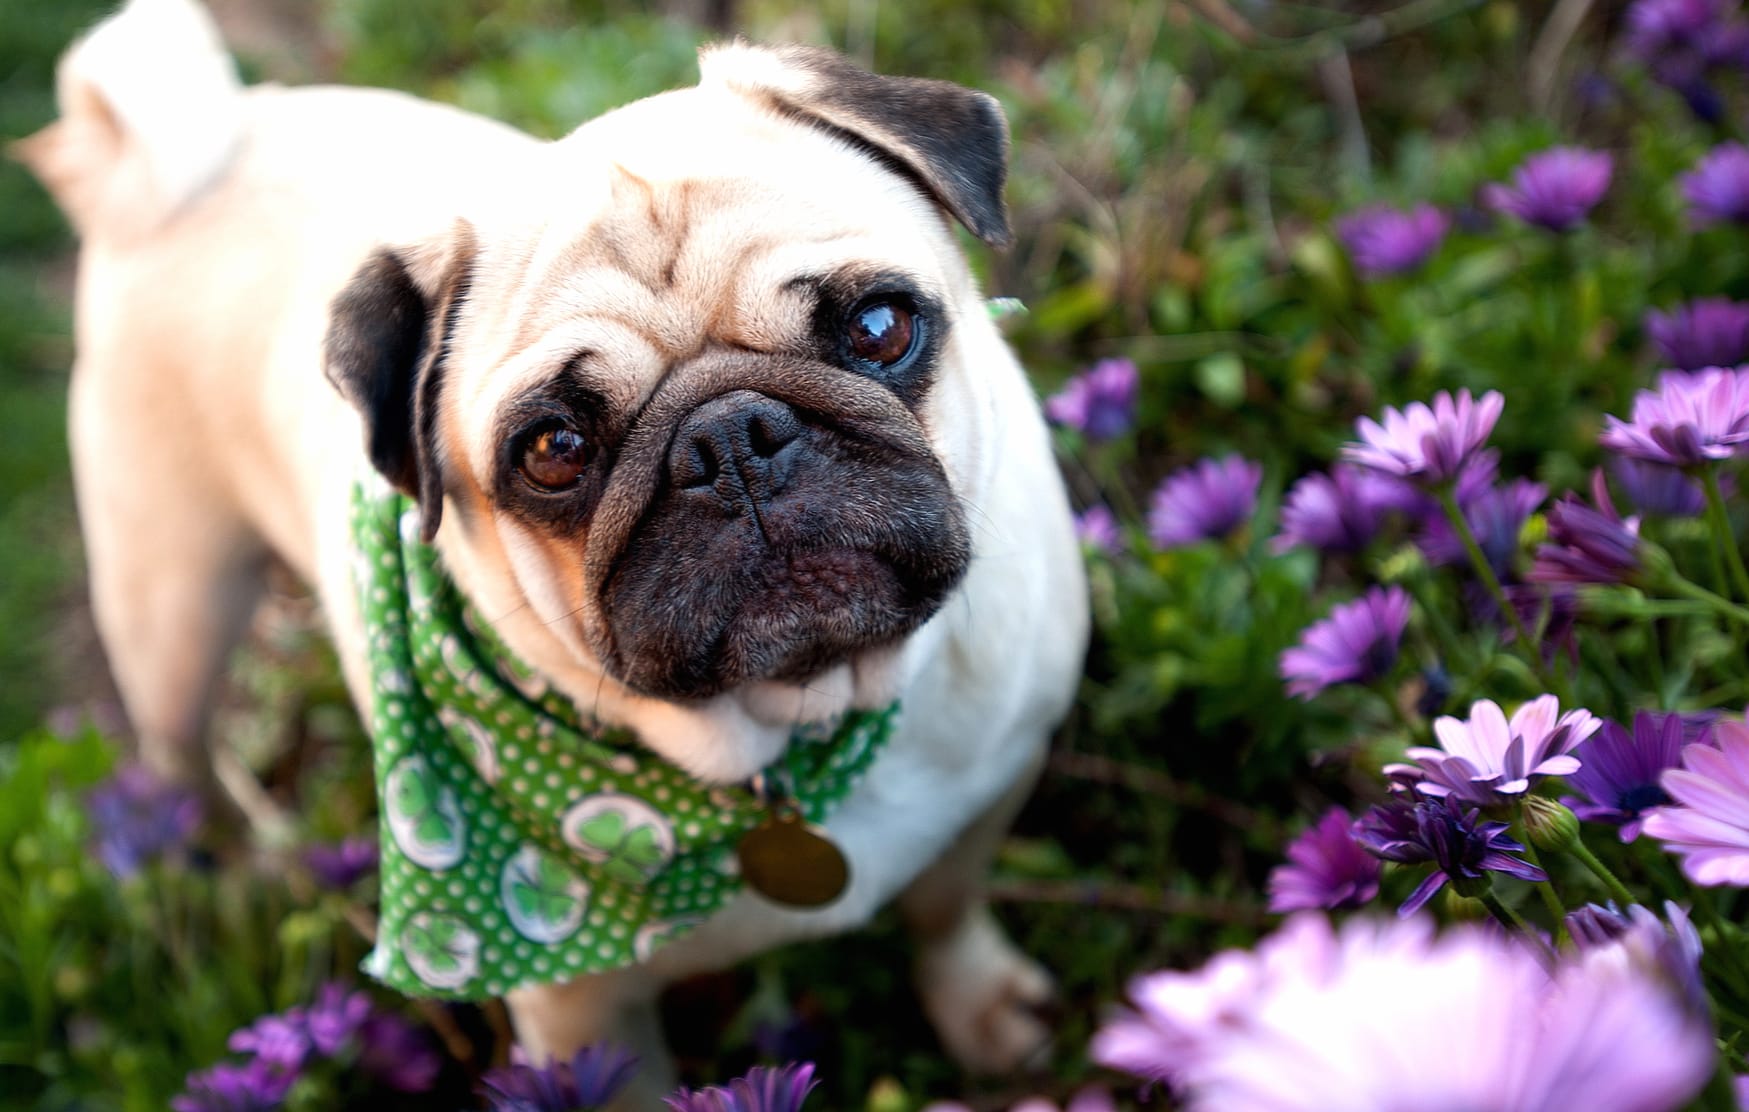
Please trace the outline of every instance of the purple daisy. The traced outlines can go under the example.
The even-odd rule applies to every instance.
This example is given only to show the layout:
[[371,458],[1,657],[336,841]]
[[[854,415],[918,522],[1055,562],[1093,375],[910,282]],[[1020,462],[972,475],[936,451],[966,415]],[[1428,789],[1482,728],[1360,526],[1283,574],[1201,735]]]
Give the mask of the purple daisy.
[[1139,371],[1131,360],[1118,358],[1098,361],[1091,369],[1070,379],[1059,392],[1046,399],[1044,409],[1046,416],[1057,424],[1078,430],[1090,440],[1108,440],[1121,435],[1133,425],[1139,388]]
[[1354,465],[1338,464],[1328,474],[1314,473],[1298,480],[1285,497],[1280,516],[1280,531],[1270,544],[1279,553],[1301,544],[1327,552],[1356,553],[1365,549],[1378,533],[1388,513],[1418,509],[1425,497],[1405,482]]
[[1365,849],[1384,860],[1407,864],[1434,863],[1436,868],[1399,908],[1399,917],[1413,915],[1450,880],[1466,893],[1490,872],[1499,872],[1525,880],[1539,882],[1548,879],[1541,869],[1512,854],[1524,852],[1524,847],[1507,835],[1508,823],[1492,821],[1478,822],[1479,808],[1465,809],[1454,795],[1443,799],[1412,802],[1393,800],[1375,806],[1354,826],[1354,837]]
[[1509,720],[1498,704],[1486,699],[1473,703],[1468,721],[1442,715],[1432,726],[1441,748],[1411,747],[1405,751],[1414,764],[1386,766],[1386,774],[1427,798],[1450,797],[1473,806],[1495,806],[1522,795],[1541,777],[1572,775],[1582,767],[1570,751],[1600,728],[1601,721],[1582,708],[1561,715],[1557,698],[1546,694],[1521,705]]
[[776,1068],[755,1066],[743,1077],[721,1086],[679,1091],[665,1099],[672,1112],[798,1112],[817,1083],[813,1076],[815,1068],[812,1063],[797,1063]]
[[1572,147],[1557,147],[1531,155],[1513,172],[1511,186],[1493,183],[1483,187],[1482,200],[1490,207],[1552,231],[1564,231],[1582,222],[1607,191],[1613,173],[1613,160],[1609,154]]
[[1252,517],[1262,476],[1261,466],[1234,453],[1218,459],[1207,458],[1167,476],[1154,492],[1148,515],[1148,534],[1155,545],[1163,549],[1183,546],[1207,539],[1223,539]]
[[1114,514],[1106,505],[1093,505],[1075,518],[1075,530],[1078,540],[1087,548],[1107,554],[1115,553],[1123,547],[1123,537]]
[[400,1016],[389,1012],[376,1011],[365,1020],[358,1032],[360,1048],[358,1063],[361,1069],[391,1089],[407,1093],[425,1093],[433,1087],[442,1069],[442,1060],[423,1031]]
[[1689,172],[1679,179],[1680,190],[1687,203],[1689,220],[1697,228],[1719,223],[1749,223],[1749,148],[1738,142],[1728,142],[1715,147]]
[[1674,803],[1652,809],[1643,819],[1642,832],[1665,843],[1665,849],[1681,857],[1683,870],[1693,883],[1704,886],[1728,885],[1749,888],[1749,726],[1733,719],[1714,726],[1714,745],[1694,744],[1683,748],[1681,768],[1664,772],[1659,783]]
[[362,992],[348,990],[343,984],[330,983],[320,988],[315,1001],[300,1013],[311,1044],[317,1054],[332,1057],[353,1041],[372,1012],[371,1000]]
[[358,836],[344,839],[338,842],[309,845],[304,851],[303,860],[322,887],[334,891],[347,891],[359,880],[377,869],[379,848],[375,837]]
[[1711,367],[1736,366],[1749,356],[1749,304],[1719,297],[1697,299],[1667,311],[1651,310],[1645,315],[1645,330],[1667,365],[1683,371],[1696,371]]
[[296,1077],[295,1073],[285,1071],[258,1060],[245,1065],[219,1063],[206,1070],[188,1074],[185,1080],[185,1091],[169,1101],[172,1112],[271,1112],[280,1108]]
[[1301,910],[1352,908],[1370,902],[1379,892],[1380,862],[1360,847],[1352,832],[1354,821],[1342,808],[1331,808],[1320,820],[1294,840],[1284,852],[1288,862],[1273,869],[1268,878],[1269,911],[1279,913]]
[[1601,584],[1626,582],[1641,570],[1641,546],[1638,517],[1621,518],[1610,501],[1600,469],[1593,476],[1593,492],[1598,508],[1588,507],[1569,491],[1550,508],[1546,516],[1549,542],[1538,547],[1528,579],[1535,583]]
[[1378,472],[1432,486],[1456,479],[1481,449],[1503,410],[1503,396],[1494,390],[1473,401],[1467,389],[1455,396],[1443,391],[1435,396],[1432,407],[1416,401],[1400,411],[1389,406],[1383,411],[1383,424],[1366,417],[1359,418],[1356,427],[1362,441],[1348,443],[1343,450],[1346,459]]
[[132,764],[119,768],[110,779],[92,790],[85,803],[97,841],[96,852],[110,872],[123,879],[134,875],[155,860],[183,852],[202,819],[202,809],[197,795],[187,789],[162,781],[142,765]]
[[[1460,509],[1487,561],[1497,575],[1504,577],[1517,550],[1520,533],[1525,523],[1547,498],[1547,487],[1521,478],[1501,485],[1487,487],[1467,499],[1460,499]],[[1418,545],[1428,560],[1435,565],[1467,564],[1468,553],[1452,524],[1443,514],[1427,517]]]
[[1614,457],[1609,462],[1609,469],[1631,506],[1647,516],[1676,517],[1695,517],[1705,513],[1705,495],[1701,484],[1676,467],[1625,457]]
[[1367,277],[1380,277],[1407,273],[1420,267],[1440,246],[1450,226],[1450,219],[1434,205],[1422,203],[1407,211],[1381,205],[1364,208],[1337,220],[1336,232],[1360,273]]
[[611,1044],[598,1044],[581,1049],[569,1059],[537,1067],[513,1055],[512,1065],[489,1070],[480,1081],[492,1112],[568,1112],[607,1104],[635,1073],[637,1059],[624,1048]]
[[283,1015],[275,1014],[261,1016],[251,1025],[233,1032],[226,1043],[230,1050],[251,1055],[257,1061],[294,1073],[301,1069],[310,1056],[314,1047],[301,1010],[295,1009]]
[[1659,376],[1657,391],[1638,391],[1633,404],[1631,421],[1625,422],[1612,415],[1606,417],[1606,426],[1598,441],[1606,448],[1629,457],[1686,469],[1737,455],[1749,438],[1749,369],[1711,368],[1696,372],[1668,371]]
[[1664,903],[1667,923],[1646,907],[1631,904],[1624,915],[1613,902],[1604,907],[1593,903],[1568,914],[1564,920],[1570,937],[1581,952],[1615,953],[1643,969],[1661,973],[1672,988],[1677,989],[1692,1015],[1703,1021],[1710,1020],[1711,1006],[1699,966],[1704,947],[1686,912],[1672,901]]
[[1367,684],[1388,674],[1397,659],[1400,641],[1410,615],[1410,599],[1402,587],[1371,587],[1362,598],[1335,607],[1327,618],[1304,629],[1298,645],[1282,652],[1278,666],[1290,695],[1308,699],[1331,686],[1346,683]]
[[1659,782],[1664,771],[1678,767],[1685,742],[1685,722],[1680,714],[1658,714],[1641,711],[1634,716],[1632,733],[1612,721],[1606,721],[1595,736],[1575,747],[1573,754],[1583,767],[1567,776],[1568,785],[1583,796],[1565,796],[1562,801],[1582,820],[1609,824],[1620,828],[1620,840],[1625,843],[1637,839],[1645,811],[1671,801]]

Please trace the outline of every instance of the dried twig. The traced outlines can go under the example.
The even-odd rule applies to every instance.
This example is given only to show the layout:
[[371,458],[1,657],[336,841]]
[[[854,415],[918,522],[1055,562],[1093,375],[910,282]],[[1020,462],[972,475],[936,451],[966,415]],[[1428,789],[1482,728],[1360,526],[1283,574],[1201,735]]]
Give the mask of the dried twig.
[[1553,95],[1560,69],[1560,59],[1592,7],[1594,0],[1559,0],[1534,43],[1528,61],[1529,87],[1532,104],[1538,114],[1547,115],[1552,105]]

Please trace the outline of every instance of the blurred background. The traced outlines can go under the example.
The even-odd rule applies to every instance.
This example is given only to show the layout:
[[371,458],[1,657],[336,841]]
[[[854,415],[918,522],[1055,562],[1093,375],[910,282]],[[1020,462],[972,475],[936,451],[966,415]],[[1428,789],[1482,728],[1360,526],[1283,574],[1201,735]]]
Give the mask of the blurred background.
[[[1743,58],[1701,58],[1680,72],[1651,65],[1617,2],[1315,0],[830,0],[805,6],[765,0],[213,0],[247,80],[393,85],[555,136],[608,107],[694,79],[696,45],[723,36],[829,44],[880,71],[950,79],[991,91],[1006,107],[1014,139],[1009,199],[1018,242],[998,256],[967,240],[988,292],[1025,305],[1004,324],[1043,397],[1101,359],[1132,361],[1142,384],[1132,425],[1106,441],[1059,429],[1062,460],[1079,505],[1109,504],[1122,524],[1116,545],[1091,556],[1099,630],[1081,703],[1003,857],[995,888],[1001,919],[1061,980],[1059,1036],[1050,1065],[1027,1079],[966,1079],[941,1055],[908,987],[908,951],[896,925],[770,957],[669,994],[670,1035],[690,1080],[714,1080],[760,1060],[818,1060],[825,1108],[910,1109],[947,1096],[998,1109],[1031,1092],[1060,1099],[1088,1078],[1086,1037],[1130,975],[1252,939],[1267,920],[1261,886],[1287,831],[1360,791],[1349,761],[1376,706],[1288,699],[1275,661],[1349,572],[1306,551],[1275,553],[1263,524],[1216,543],[1157,551],[1139,525],[1160,477],[1202,456],[1235,451],[1263,464],[1261,523],[1295,477],[1332,460],[1356,417],[1445,388],[1506,389],[1510,402],[1497,435],[1505,471],[1576,486],[1594,463],[1600,413],[1621,412],[1649,369],[1642,315],[1683,295],[1749,295],[1749,269],[1733,228],[1691,229],[1673,180],[1715,142],[1739,135]],[[90,859],[85,794],[125,752],[125,730],[86,611],[63,432],[74,246],[61,216],[20,167],[0,164],[0,857],[0,1108],[161,1108],[188,1072],[221,1058],[229,1031],[351,973],[363,945],[350,925],[369,890],[324,891],[212,817],[181,858],[119,881]],[[300,588],[283,583],[236,662],[216,729],[319,843],[372,829],[368,755]],[[1477,200],[1529,153],[1560,142],[1612,151],[1616,182],[1590,224],[1560,237],[1506,225]],[[60,0],[0,4],[0,137],[19,138],[51,119],[53,59],[108,4]],[[1451,215],[1447,247],[1413,275],[1364,280],[1333,231],[1337,218],[1365,205],[1425,203]],[[445,1048],[444,1095],[405,1107],[454,1107],[503,1041],[500,1018],[475,1008],[419,1012]],[[1436,658],[1403,678],[1404,700],[1457,704]]]

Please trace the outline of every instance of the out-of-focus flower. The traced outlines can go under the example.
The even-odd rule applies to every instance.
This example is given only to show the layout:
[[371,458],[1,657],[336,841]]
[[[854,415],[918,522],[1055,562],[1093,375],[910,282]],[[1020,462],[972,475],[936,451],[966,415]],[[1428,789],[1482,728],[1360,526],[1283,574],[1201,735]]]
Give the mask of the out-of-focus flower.
[[[1061,1112],[1116,1112],[1116,1105],[1109,1091],[1096,1085],[1077,1091],[1062,1108]],[[1057,1105],[1050,1100],[1040,1097],[1031,1097],[1011,1106],[1007,1112],[1059,1112]],[[970,1106],[957,1102],[938,1101],[925,1105],[920,1112],[973,1112]]]
[[[1503,591],[1527,631],[1540,639],[1543,655],[1550,660],[1563,651],[1576,662],[1578,657],[1577,630],[1579,607],[1577,593],[1566,585],[1538,583],[1511,583],[1503,586]],[[1502,625],[1500,632],[1503,644],[1511,644],[1517,640],[1517,630],[1500,612],[1497,602],[1479,582],[1466,585],[1466,603],[1480,619]]]
[[1704,945],[1683,908],[1669,901],[1664,904],[1668,925],[1652,911],[1640,905],[1631,905],[1625,914],[1612,902],[1606,906],[1590,904],[1564,917],[1570,936],[1580,951],[1611,954],[1646,971],[1662,974],[1669,986],[1677,991],[1695,1017],[1704,1020],[1711,1016],[1711,1005],[1699,967]]
[[1359,418],[1356,428],[1362,440],[1344,446],[1345,459],[1385,474],[1433,486],[1457,478],[1481,449],[1503,410],[1503,396],[1494,390],[1473,401],[1467,389],[1455,396],[1443,391],[1435,396],[1432,407],[1416,401],[1401,410],[1385,407],[1382,424],[1367,417]]
[[1395,922],[1360,917],[1334,930],[1322,916],[1308,913],[1294,917],[1242,959],[1222,954],[1210,964],[1243,965],[1243,975],[1223,978],[1238,991],[1207,993],[1208,974],[1146,975],[1131,987],[1136,1010],[1121,1014],[1097,1033],[1091,1050],[1097,1062],[1172,1085],[1188,1112],[1297,1112],[1485,1109],[1515,1112],[1562,1112],[1580,1108],[1614,1112],[1662,1112],[1683,1106],[1706,1082],[1716,1057],[1708,1023],[1695,1017],[1659,975],[1607,952],[1566,955],[1550,970],[1524,942],[1487,927],[1460,925],[1437,936],[1424,918]]
[[1632,507],[1645,515],[1671,517],[1694,517],[1705,512],[1705,495],[1700,483],[1675,467],[1626,457],[1614,457],[1609,462],[1609,469]]
[[1360,847],[1352,832],[1354,821],[1342,808],[1331,808],[1319,821],[1295,839],[1286,849],[1287,863],[1274,868],[1268,879],[1269,910],[1277,913],[1304,910],[1358,907],[1372,900],[1379,892],[1380,862]]
[[1059,392],[1046,399],[1043,410],[1051,421],[1079,431],[1091,440],[1109,440],[1122,434],[1133,425],[1139,388],[1139,372],[1131,360],[1118,358],[1098,361],[1091,369],[1070,379]]
[[1335,607],[1327,618],[1304,629],[1298,644],[1282,653],[1278,664],[1290,695],[1308,699],[1330,686],[1345,683],[1366,684],[1387,674],[1397,659],[1401,638],[1410,616],[1410,599],[1402,587],[1371,587],[1362,598]]
[[1388,513],[1418,510],[1425,497],[1408,483],[1350,464],[1337,464],[1328,474],[1314,473],[1298,480],[1285,497],[1280,515],[1280,531],[1270,544],[1277,553],[1302,544],[1328,552],[1352,553],[1364,550],[1377,534]]
[[259,1060],[243,1066],[227,1063],[219,1063],[206,1070],[189,1074],[185,1080],[185,1091],[169,1101],[172,1112],[271,1112],[280,1108],[296,1076]]
[[1723,104],[1710,79],[1714,70],[1743,67],[1749,54],[1749,25],[1739,19],[1736,0],[1636,0],[1626,14],[1628,53],[1645,63],[1654,79],[1682,95],[1697,117],[1712,124],[1722,116]]
[[370,1000],[363,992],[348,990],[345,985],[331,983],[323,986],[312,1004],[300,1013],[311,1044],[317,1053],[324,1056],[334,1056],[357,1035],[372,1011]]
[[1664,772],[1659,783],[1675,803],[1653,809],[1643,818],[1642,832],[1665,843],[1665,849],[1680,856],[1683,870],[1690,880],[1702,886],[1749,886],[1749,726],[1738,720],[1719,722],[1713,730],[1713,745],[1691,744],[1682,750],[1682,767]]
[[1487,699],[1474,702],[1467,722],[1448,715],[1435,720],[1433,729],[1441,748],[1411,747],[1405,753],[1415,764],[1387,766],[1386,773],[1429,799],[1448,795],[1471,805],[1492,806],[1522,795],[1540,777],[1572,775],[1582,767],[1570,750],[1598,730],[1602,722],[1582,708],[1560,714],[1558,700],[1551,694],[1525,702],[1508,720],[1499,705]]
[[1606,417],[1606,427],[1599,439],[1604,447],[1629,457],[1677,467],[1692,467],[1738,455],[1749,440],[1749,370],[1711,368],[1697,372],[1666,372],[1659,377],[1657,390],[1636,393],[1630,423],[1611,415]]
[[442,1068],[442,1060],[425,1034],[402,1017],[391,1012],[375,1011],[365,1020],[358,1032],[360,1046],[358,1064],[361,1069],[391,1089],[407,1093],[421,1093],[429,1091],[435,1083]]
[[1749,148],[1735,141],[1716,146],[1689,172],[1679,179],[1679,186],[1687,204],[1690,223],[1698,228],[1718,223],[1749,223]]
[[[1519,535],[1525,523],[1547,497],[1547,487],[1521,478],[1501,485],[1488,487],[1466,500],[1460,500],[1460,510],[1490,566],[1499,577],[1505,575],[1518,548]],[[1427,519],[1418,544],[1428,561],[1436,566],[1468,563],[1468,554],[1452,523],[1442,514]]]
[[1699,371],[1707,368],[1736,366],[1749,356],[1749,304],[1719,297],[1697,299],[1667,311],[1651,310],[1645,316],[1645,328],[1654,345],[1668,365],[1682,371]]
[[154,860],[183,851],[202,819],[200,802],[194,792],[160,780],[142,765],[121,766],[111,778],[91,791],[85,803],[97,841],[96,851],[107,868],[118,877],[130,877]]
[[1414,914],[1450,880],[1466,896],[1484,880],[1487,872],[1497,872],[1531,881],[1547,880],[1542,870],[1512,854],[1524,852],[1524,847],[1507,835],[1508,823],[1478,820],[1479,808],[1465,809],[1454,796],[1439,800],[1412,802],[1393,800],[1375,806],[1354,826],[1354,837],[1366,850],[1385,860],[1408,864],[1433,863],[1436,867],[1399,909],[1400,917]]
[[1450,226],[1450,219],[1434,205],[1422,203],[1406,211],[1382,205],[1363,208],[1336,221],[1336,232],[1359,272],[1369,278],[1407,273],[1420,267],[1440,246]]
[[1075,529],[1077,537],[1083,545],[1094,550],[1108,554],[1118,551],[1123,545],[1123,538],[1114,514],[1105,505],[1093,505],[1075,518]]
[[1513,171],[1511,186],[1492,183],[1483,188],[1482,199],[1488,206],[1552,231],[1565,231],[1582,222],[1607,191],[1613,173],[1613,160],[1609,154],[1572,147],[1556,147],[1529,156]]
[[305,849],[303,857],[305,863],[322,887],[336,891],[348,891],[357,881],[377,869],[379,848],[375,837],[358,836],[331,843],[312,844]]
[[665,1099],[672,1112],[798,1112],[815,1085],[813,1063],[798,1063],[776,1068],[755,1067],[745,1076],[723,1086],[680,1091]]
[[314,1048],[301,1012],[295,1010],[285,1015],[274,1014],[262,1016],[249,1026],[232,1033],[227,1044],[232,1051],[250,1054],[257,1060],[293,1073],[302,1068]]
[[1549,542],[1538,546],[1528,578],[1533,583],[1607,584],[1627,581],[1641,570],[1642,562],[1638,517],[1620,518],[1611,501],[1600,469],[1593,476],[1593,492],[1598,508],[1588,507],[1574,495],[1568,492],[1549,509],[1546,518]]
[[1562,798],[1580,819],[1620,827],[1620,841],[1631,842],[1639,836],[1644,812],[1671,801],[1659,781],[1665,771],[1679,766],[1685,741],[1684,721],[1679,714],[1658,714],[1641,711],[1634,716],[1632,733],[1612,721],[1606,721],[1596,735],[1575,747],[1572,754],[1583,766],[1567,776],[1567,784],[1582,795]]
[[480,1083],[492,1112],[573,1112],[577,1109],[593,1109],[606,1104],[630,1080],[635,1071],[637,1059],[624,1048],[611,1044],[598,1044],[583,1048],[566,1061],[555,1060],[538,1068],[515,1054],[511,1065],[487,1071]]
[[1262,475],[1261,466],[1234,453],[1218,459],[1207,458],[1167,476],[1153,494],[1148,515],[1148,532],[1153,543],[1162,548],[1181,547],[1201,540],[1224,538],[1250,519],[1256,508],[1256,498]]

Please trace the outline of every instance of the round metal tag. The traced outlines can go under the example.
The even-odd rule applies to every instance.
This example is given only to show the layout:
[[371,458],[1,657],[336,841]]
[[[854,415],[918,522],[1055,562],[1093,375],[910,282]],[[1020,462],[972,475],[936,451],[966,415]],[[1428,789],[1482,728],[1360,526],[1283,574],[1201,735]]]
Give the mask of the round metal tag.
[[736,849],[743,880],[755,891],[774,902],[799,908],[817,908],[831,903],[843,893],[849,881],[849,865],[842,851],[819,829],[793,813],[777,814],[743,836]]

